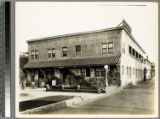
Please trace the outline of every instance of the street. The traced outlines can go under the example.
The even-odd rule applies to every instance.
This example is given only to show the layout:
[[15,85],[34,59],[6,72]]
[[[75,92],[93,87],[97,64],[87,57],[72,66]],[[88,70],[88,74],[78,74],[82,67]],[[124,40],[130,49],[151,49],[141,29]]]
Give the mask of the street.
[[44,114],[131,114],[135,115],[140,114],[153,114],[154,112],[154,80],[153,80],[146,81],[148,82],[138,84],[134,86],[129,87],[124,89],[120,92],[113,95],[96,100],[85,103],[62,109],[54,111],[52,110],[49,112],[44,112]]

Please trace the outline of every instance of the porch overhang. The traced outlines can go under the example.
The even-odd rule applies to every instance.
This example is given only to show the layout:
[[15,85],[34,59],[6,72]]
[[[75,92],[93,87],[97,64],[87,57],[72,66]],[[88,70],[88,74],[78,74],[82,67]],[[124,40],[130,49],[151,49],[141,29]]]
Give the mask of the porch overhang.
[[83,58],[69,59],[57,60],[49,61],[29,62],[23,67],[24,69],[37,68],[52,68],[50,67],[57,68],[72,67],[90,66],[96,66],[105,65],[118,64],[119,62],[120,56],[112,56],[110,57],[101,57],[87,58]]

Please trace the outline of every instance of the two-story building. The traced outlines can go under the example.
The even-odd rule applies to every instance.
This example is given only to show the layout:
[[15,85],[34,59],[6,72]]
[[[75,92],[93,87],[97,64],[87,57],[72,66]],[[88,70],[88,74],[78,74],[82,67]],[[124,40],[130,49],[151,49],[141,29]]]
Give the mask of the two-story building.
[[44,38],[29,40],[27,41],[28,45],[28,54],[29,52],[28,63],[23,67],[27,77],[27,81],[42,81],[58,79],[57,83],[58,82],[68,85],[66,82],[70,82],[69,81],[68,77],[73,76],[83,76],[86,81],[96,77],[103,78],[105,79],[106,86],[115,84],[112,82],[120,81],[119,83],[122,87],[130,83],[135,84],[144,78],[144,66],[145,52],[132,35],[131,32],[131,28],[124,19],[117,27],[110,28],[99,30],[84,32],[67,34]]

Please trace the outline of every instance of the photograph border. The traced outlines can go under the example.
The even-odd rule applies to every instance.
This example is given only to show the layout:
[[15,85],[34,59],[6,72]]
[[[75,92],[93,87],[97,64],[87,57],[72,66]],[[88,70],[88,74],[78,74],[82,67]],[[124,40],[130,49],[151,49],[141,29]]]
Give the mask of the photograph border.
[[[15,115],[15,47],[16,49],[15,42],[15,2],[44,2],[42,1],[47,2],[58,2],[55,0],[46,0],[48,1],[40,0],[14,0],[12,1],[13,0],[9,1],[11,2],[11,118],[15,119],[16,118]],[[113,1],[109,0],[99,0],[101,1],[95,0],[91,0],[93,1],[87,0],[80,0],[76,1],[77,2],[133,2],[132,0],[120,0],[122,1],[116,0]],[[153,1],[149,0],[135,0],[134,2],[158,2],[158,11],[160,11],[160,5],[159,3],[160,1],[154,0]],[[74,0],[59,0],[61,1],[57,1],[60,2],[75,2]],[[159,42],[160,38],[159,35],[159,31],[158,34],[158,45],[159,46]],[[158,32],[160,27],[159,21],[158,19]],[[159,52],[158,53],[158,65],[159,63],[159,56],[160,56]],[[160,67],[157,68],[159,68],[158,71],[158,77],[160,72]],[[159,14],[158,13],[158,18],[160,18]],[[158,46],[158,51],[160,50],[160,49]],[[159,91],[159,87],[158,86],[158,92]],[[38,118],[41,119],[45,119],[43,118]],[[160,82],[158,82],[159,84],[160,86]],[[31,118],[29,119],[33,119],[35,118]],[[159,112],[158,115],[159,117]],[[91,117],[86,117],[89,118]],[[159,96],[159,92],[158,93]],[[159,110],[159,107],[158,108]]]

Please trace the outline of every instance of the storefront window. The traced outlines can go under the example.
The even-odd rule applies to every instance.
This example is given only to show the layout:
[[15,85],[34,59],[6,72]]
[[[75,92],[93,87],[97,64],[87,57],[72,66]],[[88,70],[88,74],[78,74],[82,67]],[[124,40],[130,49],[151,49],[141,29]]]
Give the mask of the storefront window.
[[85,69],[81,69],[81,76],[85,76]]
[[101,76],[104,77],[106,76],[106,72],[105,69],[102,69],[101,72]]
[[87,67],[86,70],[86,77],[90,77],[90,68]]

